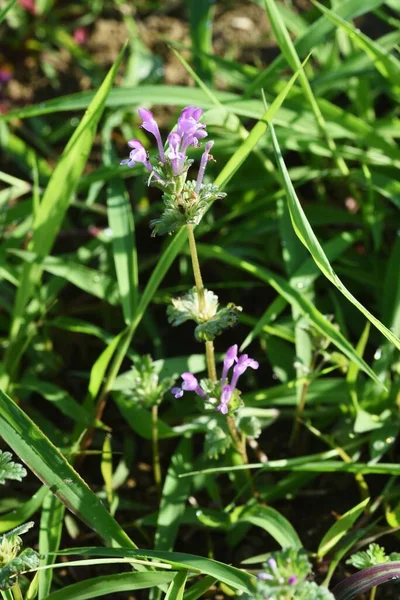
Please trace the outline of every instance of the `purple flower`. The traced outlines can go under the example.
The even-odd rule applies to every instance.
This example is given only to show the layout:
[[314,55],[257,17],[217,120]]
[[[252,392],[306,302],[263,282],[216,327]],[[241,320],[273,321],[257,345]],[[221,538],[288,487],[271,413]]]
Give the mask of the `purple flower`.
[[177,133],[181,138],[181,151],[186,151],[187,147],[192,146],[197,147],[200,139],[202,139],[207,136],[204,123],[199,123],[198,120],[201,116],[203,111],[199,107],[197,110],[194,106],[190,106],[183,109],[179,118],[178,119]]
[[168,137],[169,148],[166,153],[167,158],[171,161],[171,163],[174,175],[179,175],[184,163],[185,153],[179,151],[180,144],[181,138],[177,132],[171,132]]
[[233,373],[231,384],[234,389],[236,388],[237,382],[239,378],[249,367],[255,370],[259,368],[259,363],[253,359],[247,356],[247,354],[243,354],[237,359],[237,363],[234,368]]
[[227,385],[222,388],[222,392],[219,405],[217,408],[218,411],[225,415],[228,413],[228,407],[229,401],[232,395],[233,390],[231,386]]
[[125,159],[120,162],[120,165],[126,165],[132,168],[139,163],[145,164],[144,165],[149,172],[152,172],[153,168],[148,158],[148,155],[142,143],[138,140],[135,139],[128,142],[128,146],[133,149],[132,150],[129,155],[129,159]]
[[[272,557],[270,557],[267,561],[268,564],[273,571],[275,571],[277,568],[277,564],[276,560]],[[246,356],[248,355],[243,355]]]
[[175,398],[179,398],[183,396],[184,391],[195,391],[201,398],[205,399],[206,395],[200,386],[196,377],[190,372],[186,372],[181,375],[183,382],[181,388],[177,387],[172,388],[171,393],[174,393]]
[[196,195],[199,195],[200,190],[204,175],[207,163],[213,157],[209,153],[214,143],[213,141],[208,141],[210,142],[206,143],[204,152],[202,156],[199,170],[196,185]]
[[265,573],[259,573],[257,576],[258,579],[261,580],[273,580],[274,578],[271,574]]
[[148,110],[143,108],[139,108],[138,111],[140,117],[143,121],[141,127],[147,131],[153,134],[156,140],[158,148],[160,160],[163,163],[165,163],[165,158],[162,140],[160,134],[158,125],[154,117],[152,112]]
[[[259,366],[258,362],[251,358],[246,353],[238,357],[238,345],[234,343],[227,351],[224,358],[223,365],[222,375],[220,383],[221,391],[219,402],[217,409],[222,415],[227,415],[229,411],[229,403],[235,390],[237,382],[241,374],[243,374],[247,368],[257,369]],[[193,391],[206,401],[208,397],[201,387],[196,377],[191,372],[186,372],[181,375],[182,379],[182,386],[172,388],[171,393],[177,398],[182,397],[185,391]],[[234,364],[232,380],[228,384],[228,372]],[[269,564],[272,569],[275,563],[273,558],[271,558]]]
[[291,575],[288,580],[288,584],[291,585],[296,585],[297,581],[297,579],[296,575]]
[[223,370],[221,380],[221,386],[225,383],[227,376],[229,370],[232,366],[237,360],[238,345],[236,344],[235,344],[228,349],[225,355],[225,357],[223,363]]

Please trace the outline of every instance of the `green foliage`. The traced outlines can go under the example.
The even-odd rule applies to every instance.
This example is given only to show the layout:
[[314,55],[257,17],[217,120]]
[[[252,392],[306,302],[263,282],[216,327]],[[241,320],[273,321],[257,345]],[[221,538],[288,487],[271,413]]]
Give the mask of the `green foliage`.
[[18,575],[22,572],[39,566],[39,556],[35,551],[29,548],[22,550],[22,540],[20,536],[28,531],[35,523],[29,522],[6,533],[0,536],[0,590],[6,590],[11,587],[16,583]]
[[232,445],[232,439],[224,429],[215,424],[215,425],[210,427],[205,436],[205,444],[204,449],[207,456],[212,459],[216,459],[222,455],[224,455],[227,451]]
[[384,548],[375,543],[371,543],[368,547],[366,551],[360,551],[352,555],[345,563],[351,565],[358,569],[362,569],[387,562],[391,559],[387,556]]
[[166,393],[170,391],[175,381],[175,377],[169,377],[159,378],[160,366],[154,363],[150,355],[135,358],[134,364],[131,369],[126,375],[124,382],[124,393],[127,397],[129,401],[134,402],[142,406],[147,408],[161,403]]
[[[368,541],[399,525],[398,417],[400,309],[398,211],[400,206],[399,93],[400,14],[396,0],[333,0],[308,7],[278,0],[230,3],[195,0],[185,3],[135,1],[134,13],[122,3],[0,0],[0,142],[3,160],[0,185],[0,436],[31,472],[26,486],[11,486],[27,474],[8,452],[0,451],[0,534],[0,588],[5,599],[19,598],[18,583],[25,600],[80,600],[150,589],[150,600],[189,600],[220,595],[263,600],[350,600],[399,575],[398,555]],[[163,139],[179,129],[179,110],[189,106],[202,108],[201,127],[208,137],[191,142],[175,178],[170,155],[162,164],[150,131],[140,125],[138,107],[153,111]],[[33,517],[39,522],[38,546],[43,570],[33,576],[29,589],[21,572],[37,568],[38,555],[21,544],[22,524]],[[260,364],[243,375],[230,396],[220,378],[228,369],[227,382],[241,370],[236,356],[228,368],[227,348],[236,346]],[[139,140],[155,171],[149,176],[139,161],[131,170],[118,165],[130,140]],[[85,567],[84,578],[70,586],[55,576],[60,546],[71,559],[64,569]],[[195,235],[205,296],[204,307],[193,284],[192,259],[186,247],[188,235]],[[189,167],[195,179],[207,140],[214,144],[199,194],[194,180],[186,181]],[[195,374],[202,390],[169,393],[182,373]],[[335,572],[346,561],[359,571],[330,591]],[[302,542],[321,567],[315,581]],[[325,526],[320,539],[308,534],[310,520]],[[103,548],[82,548],[82,540],[98,536]],[[171,329],[192,320],[195,336],[187,336],[191,326]],[[88,572],[100,563],[101,577]],[[283,552],[269,553],[278,544]]]
[[12,456],[10,452],[0,450],[0,484],[4,484],[7,479],[22,481],[22,478],[26,476],[27,473],[25,468],[21,465],[12,461]]
[[305,579],[311,574],[311,565],[304,550],[299,550],[292,548],[286,548],[278,552],[271,553],[266,563],[262,572],[258,574],[257,592],[255,598],[259,599],[266,598],[277,600],[334,600],[334,596],[327,589]]
[[223,198],[226,194],[218,192],[218,187],[211,184],[206,184],[202,185],[199,196],[195,193],[196,181],[187,181],[182,190],[177,193],[163,193],[163,200],[165,208],[160,217],[151,221],[149,225],[153,228],[152,236],[170,234],[186,224],[198,225],[211,203],[218,199]]
[[209,290],[204,289],[204,308],[201,310],[197,289],[194,287],[183,296],[171,299],[171,304],[167,309],[168,320],[172,326],[177,326],[189,320],[193,320],[198,324],[195,330],[195,338],[199,341],[212,341],[226,330],[236,325],[242,308],[231,303],[226,307],[218,310],[218,296]]

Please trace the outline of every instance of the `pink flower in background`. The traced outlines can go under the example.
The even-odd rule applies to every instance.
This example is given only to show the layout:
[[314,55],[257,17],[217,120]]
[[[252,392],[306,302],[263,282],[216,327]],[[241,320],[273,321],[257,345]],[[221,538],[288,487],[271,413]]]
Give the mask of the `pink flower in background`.
[[37,14],[36,13],[35,4],[35,0],[18,0],[19,4],[25,9],[33,15]]
[[78,45],[84,45],[87,41],[89,34],[88,28],[84,27],[78,27],[73,33],[73,38]]

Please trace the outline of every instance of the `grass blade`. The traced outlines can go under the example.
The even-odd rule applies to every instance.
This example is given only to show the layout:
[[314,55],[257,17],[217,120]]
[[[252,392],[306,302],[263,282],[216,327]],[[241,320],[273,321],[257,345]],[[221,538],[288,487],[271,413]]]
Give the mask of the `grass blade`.
[[177,573],[174,578],[169,587],[166,595],[164,600],[182,600],[184,592],[187,579],[187,572],[183,571]]
[[0,12],[0,24],[4,19],[8,11],[16,4],[17,0],[11,0]]
[[249,593],[253,596],[256,578],[248,573],[239,569],[211,559],[196,555],[178,552],[166,552],[157,550],[153,550],[124,548],[98,548],[94,547],[88,548],[83,547],[70,549],[58,554],[66,554],[94,556],[155,559],[170,565],[174,568],[184,569],[199,573],[203,573],[212,577],[232,587],[236,590]]
[[208,245],[198,245],[198,251],[200,256],[216,259],[227,263],[244,270],[270,285],[292,305],[296,307],[321,334],[329,339],[351,360],[358,364],[361,369],[376,382],[381,385],[375,374],[365,361],[358,355],[352,346],[348,341],[318,309],[304,296],[300,294],[283,278],[264,268],[232,255],[220,247]]
[[[39,552],[41,556],[40,566],[53,564],[57,557],[52,553],[56,552],[59,548],[63,526],[65,507],[61,501],[59,500],[49,491],[44,500],[42,508],[41,515],[39,538]],[[38,571],[38,598],[41,600],[50,593],[53,574],[53,569],[46,569]]]
[[[125,45],[117,60],[109,72],[100,88],[94,97],[87,111],[69,141],[58,163],[53,172],[43,196],[40,206],[34,218],[32,238],[29,245],[28,250],[43,258],[50,252],[65,215],[71,199],[77,187],[95,137],[97,126],[104,109],[106,101],[125,50]],[[25,264],[15,303],[10,335],[11,342],[5,357],[5,369],[8,374],[15,368],[14,355],[14,343],[24,322],[25,308],[27,303],[31,297],[35,286],[39,283],[42,271],[40,266],[36,264]],[[3,377],[2,385],[8,384],[7,377]]]
[[396,86],[400,85],[400,61],[382,48],[374,41],[354,27],[353,25],[332,11],[315,0],[312,1],[318,8],[334,25],[347,33],[355,44],[365,52],[370,57],[373,64],[383,77],[387,78]]
[[124,184],[120,179],[113,179],[108,186],[107,207],[109,225],[112,231],[112,241],[114,261],[125,322],[129,325],[132,321],[137,306],[138,288],[138,273],[137,256],[135,240],[135,233],[133,213]]
[[320,131],[326,142],[339,169],[344,176],[349,175],[349,170],[343,158],[339,155],[335,144],[329,135],[327,131],[326,123],[319,106],[314,96],[311,86],[303,69],[301,69],[301,62],[291,38],[274,0],[264,0],[265,8],[270,22],[279,46],[287,61],[293,71],[300,69],[299,76],[299,81],[306,99],[309,103],[313,112]]
[[267,531],[283,548],[287,547],[302,548],[303,546],[300,539],[292,525],[285,517],[272,507],[256,505],[240,513],[238,520],[240,522],[248,522]]
[[390,341],[400,350],[400,340],[359,302],[344,285],[333,269],[323,249],[314,233],[301,205],[298,199],[283,159],[273,126],[271,124],[271,132],[274,150],[285,190],[290,213],[294,229],[299,238],[309,251],[315,262],[322,272],[351,303],[362,312],[373,325]]
[[135,545],[106,509],[103,504],[76,472],[59,451],[41,431],[35,424],[4,392],[0,391],[0,428],[2,437],[18,456],[55,495],[76,515],[97,533],[108,544],[131,547]]
[[181,518],[185,509],[187,499],[190,493],[191,485],[187,485],[189,480],[180,478],[179,475],[187,470],[192,463],[192,440],[189,438],[183,438],[179,444],[172,458],[162,491],[162,496],[157,521],[157,529],[155,539],[155,550],[172,550],[179,528]]
[[63,588],[47,596],[44,600],[88,600],[94,598],[101,598],[110,594],[121,592],[129,592],[140,589],[144,589],[164,584],[168,584],[175,575],[174,571],[166,573],[162,572],[142,573],[133,572],[102,576],[86,580]]
[[320,542],[317,553],[319,559],[322,559],[331,549],[335,547],[340,540],[349,530],[365,509],[370,499],[367,498],[341,516],[329,529]]

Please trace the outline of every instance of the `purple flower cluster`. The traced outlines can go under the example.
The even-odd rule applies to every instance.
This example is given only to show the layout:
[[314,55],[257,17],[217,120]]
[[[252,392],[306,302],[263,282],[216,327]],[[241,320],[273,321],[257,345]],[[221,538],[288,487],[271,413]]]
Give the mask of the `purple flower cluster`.
[[[258,579],[262,581],[277,581],[281,585],[285,585],[285,580],[279,573],[278,567],[275,559],[271,557],[267,560],[268,565],[274,574],[262,572],[257,575]],[[297,575],[291,574],[286,583],[290,586],[297,584],[298,580]]]
[[[175,177],[182,175],[187,169],[186,152],[189,146],[198,147],[201,140],[207,136],[205,124],[199,121],[203,110],[192,105],[183,109],[177,123],[177,127],[169,133],[167,140],[168,145],[165,151],[158,125],[151,111],[140,107],[138,112],[142,122],[141,127],[154,136],[157,144],[159,162],[163,165],[169,164]],[[140,140],[134,139],[127,143],[132,149],[128,159],[121,160],[121,164],[132,168],[137,164],[142,163],[149,172],[153,172],[156,179],[160,180],[149,160],[148,154]],[[214,142],[210,140],[206,145],[202,157],[196,185],[196,193],[199,194],[207,162],[211,158],[209,154]]]
[[[220,384],[221,389],[220,402],[216,409],[224,415],[228,413],[229,403],[236,388],[239,377],[249,368],[258,369],[259,363],[245,354],[238,356],[238,347],[236,343],[227,350],[223,363],[223,369]],[[191,373],[186,372],[181,375],[183,382],[181,387],[174,387],[171,391],[177,399],[182,397],[185,391],[195,391],[202,399],[207,399],[207,396],[199,384],[195,376]],[[228,382],[228,372],[234,365],[232,378],[230,384]]]

